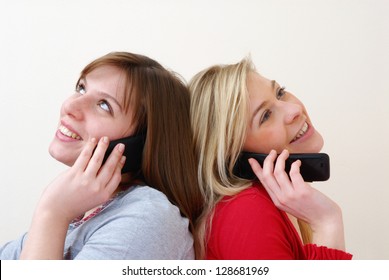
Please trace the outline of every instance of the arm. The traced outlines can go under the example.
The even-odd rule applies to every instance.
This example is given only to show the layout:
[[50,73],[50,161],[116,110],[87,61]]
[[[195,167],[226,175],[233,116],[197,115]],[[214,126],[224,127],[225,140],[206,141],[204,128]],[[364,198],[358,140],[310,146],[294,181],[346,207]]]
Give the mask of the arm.
[[96,143],[95,138],[88,142],[72,167],[60,175],[47,187],[42,196],[35,211],[29,232],[20,257],[22,259],[63,259],[64,244],[69,223],[75,218],[81,215],[108,200],[120,182],[121,178],[121,169],[125,159],[122,155],[123,151],[123,147],[117,147],[102,168],[101,166],[103,157],[108,145],[108,139],[104,137],[99,143],[95,151]]
[[278,158],[275,167],[274,162],[277,156],[275,151],[272,151],[266,159],[264,163],[263,170],[256,160],[250,159],[249,161],[254,172],[261,182],[278,208],[300,219],[305,221],[311,226],[313,233],[313,241],[315,244],[345,251],[345,246],[342,213],[338,205],[319,191],[313,188],[304,181],[299,171],[301,162],[297,161],[292,164],[290,175],[290,179],[284,170],[285,166],[285,161],[289,155],[288,151],[283,151]]

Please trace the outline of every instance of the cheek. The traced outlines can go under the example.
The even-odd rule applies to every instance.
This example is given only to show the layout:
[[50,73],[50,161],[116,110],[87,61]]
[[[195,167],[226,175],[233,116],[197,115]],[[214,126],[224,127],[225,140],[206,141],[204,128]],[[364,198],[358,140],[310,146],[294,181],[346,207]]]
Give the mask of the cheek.
[[104,136],[108,136],[110,139],[113,135],[113,131],[117,130],[117,125],[113,122],[108,119],[109,118],[102,117],[98,115],[93,115],[90,117],[86,117],[86,120],[84,124],[84,130],[86,133],[89,139],[94,138],[98,140]]
[[269,153],[273,148],[279,153],[285,148],[287,144],[286,137],[282,130],[272,129],[265,129],[261,131],[256,133],[247,133],[246,140],[243,147],[243,150],[246,151],[258,153]]
[[98,125],[94,125],[89,128],[89,138],[96,137],[94,138],[99,139],[105,136],[107,136],[110,140],[114,140],[122,138],[131,135],[132,130],[129,132],[128,128],[122,126],[116,122],[112,123],[111,122],[107,123],[100,122]]

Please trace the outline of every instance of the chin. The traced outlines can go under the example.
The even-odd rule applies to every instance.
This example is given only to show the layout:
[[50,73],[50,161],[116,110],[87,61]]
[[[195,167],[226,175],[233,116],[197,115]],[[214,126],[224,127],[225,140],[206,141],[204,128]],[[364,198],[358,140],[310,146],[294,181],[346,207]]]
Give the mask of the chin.
[[48,150],[50,155],[56,160],[68,166],[72,166],[74,163],[75,162],[74,157],[70,156],[70,154],[65,151],[66,150],[62,148],[57,146],[55,143],[51,143]]
[[324,141],[321,135],[319,133],[318,136],[313,146],[312,150],[317,153],[321,151],[324,145]]

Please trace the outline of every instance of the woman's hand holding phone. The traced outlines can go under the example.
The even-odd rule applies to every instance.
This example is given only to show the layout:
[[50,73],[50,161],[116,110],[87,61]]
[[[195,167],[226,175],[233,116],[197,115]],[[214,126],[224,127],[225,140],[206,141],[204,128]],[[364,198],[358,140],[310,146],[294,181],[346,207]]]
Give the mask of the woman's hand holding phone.
[[108,137],[102,137],[98,143],[95,139],[89,140],[72,167],[61,174],[49,185],[45,191],[41,200],[42,206],[51,209],[53,213],[57,213],[61,215],[69,221],[77,217],[107,201],[120,183],[121,179],[121,169],[125,161],[125,157],[123,156],[124,148],[124,144],[118,144],[104,165],[102,164],[105,153],[109,143]]
[[26,242],[20,258],[35,259],[63,259],[63,246],[68,226],[73,219],[98,206],[109,200],[121,181],[121,170],[125,162],[125,158],[123,154],[125,148],[123,144],[118,144],[105,163],[102,165],[104,155],[109,143],[108,137],[104,137],[97,143],[96,139],[92,139],[87,142],[84,148],[72,167],[59,175],[44,191],[36,209]]
[[264,162],[263,169],[255,159],[248,159],[251,167],[276,206],[278,208],[306,222],[311,226],[313,233],[313,242],[318,245],[322,245],[333,248],[345,250],[342,215],[341,211],[338,205],[326,196],[305,182],[300,173],[301,162],[299,160],[294,162],[288,175],[285,171],[285,162],[290,153],[285,149],[277,158],[277,154],[274,150],[269,153]]

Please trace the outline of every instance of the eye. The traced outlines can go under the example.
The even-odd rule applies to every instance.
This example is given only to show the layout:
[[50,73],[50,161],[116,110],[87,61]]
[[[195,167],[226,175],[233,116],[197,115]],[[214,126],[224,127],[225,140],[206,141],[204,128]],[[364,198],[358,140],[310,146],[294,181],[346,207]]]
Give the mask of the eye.
[[276,93],[276,97],[277,99],[281,99],[282,97],[286,95],[285,87],[282,87],[278,89]]
[[80,83],[78,84],[77,84],[76,88],[76,92],[82,95],[86,93],[86,90],[84,84]]
[[260,125],[262,124],[269,119],[272,113],[270,110],[265,110],[260,120]]
[[98,106],[105,111],[111,113],[112,115],[113,110],[112,112],[112,108],[109,103],[105,100],[102,100],[98,102]]

